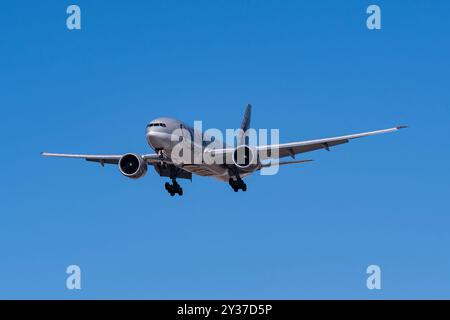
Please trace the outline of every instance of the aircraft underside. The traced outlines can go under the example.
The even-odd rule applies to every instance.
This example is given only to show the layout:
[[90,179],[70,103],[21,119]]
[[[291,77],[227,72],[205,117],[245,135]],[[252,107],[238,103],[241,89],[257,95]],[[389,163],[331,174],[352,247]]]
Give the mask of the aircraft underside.
[[192,174],[204,177],[212,177],[224,182],[228,182],[232,189],[236,192],[240,190],[247,191],[247,186],[243,180],[244,177],[249,175],[251,173],[229,175],[230,169],[223,165],[220,166],[216,165],[205,165],[185,165],[181,167],[173,165],[159,165],[155,166],[155,170],[163,177],[168,177],[172,180],[171,184],[167,182],[165,184],[165,188],[171,196],[178,195],[183,195],[183,189],[177,181],[177,179],[187,179],[192,180]]

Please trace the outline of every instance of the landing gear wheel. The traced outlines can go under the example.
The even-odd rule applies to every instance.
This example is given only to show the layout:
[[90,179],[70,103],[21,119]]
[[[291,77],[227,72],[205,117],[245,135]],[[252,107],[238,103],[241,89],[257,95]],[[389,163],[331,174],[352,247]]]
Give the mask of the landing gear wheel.
[[242,179],[238,178],[237,180],[233,180],[231,177],[229,180],[229,184],[235,192],[238,192],[240,188],[243,192],[247,191],[247,186]]
[[171,184],[167,182],[165,184],[165,188],[171,196],[174,196],[176,194],[180,195],[181,197],[183,194],[183,190],[179,184],[173,179],[173,183]]

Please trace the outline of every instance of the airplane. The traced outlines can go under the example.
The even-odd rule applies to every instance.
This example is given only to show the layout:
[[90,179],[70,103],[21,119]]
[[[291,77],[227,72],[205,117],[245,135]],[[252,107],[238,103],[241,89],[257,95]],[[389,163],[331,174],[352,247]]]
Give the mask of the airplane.
[[[67,154],[42,152],[41,155],[49,157],[80,158],[92,162],[96,162],[102,165],[109,164],[118,165],[119,171],[126,177],[133,179],[141,178],[146,174],[148,166],[152,166],[161,177],[169,177],[173,183],[165,182],[165,188],[171,196],[178,195],[183,196],[183,190],[177,179],[192,179],[192,174],[208,177],[212,177],[227,182],[235,192],[248,190],[243,178],[274,164],[279,166],[309,162],[313,160],[296,160],[295,155],[322,149],[329,151],[331,147],[346,143],[353,139],[397,131],[408,126],[398,126],[386,129],[335,137],[279,144],[250,146],[248,142],[248,137],[244,134],[250,129],[251,111],[252,107],[249,103],[245,110],[238,137],[237,147],[231,147],[219,142],[220,147],[208,148],[207,140],[201,139],[200,143],[189,141],[189,146],[194,156],[200,156],[201,162],[188,161],[184,162],[174,161],[172,152],[177,144],[183,139],[186,131],[194,136],[200,136],[204,134],[176,119],[164,117],[153,120],[146,126],[146,139],[148,144],[156,152],[151,154],[137,154],[133,153],[109,155],[81,154]],[[228,159],[228,161],[206,162],[203,157],[206,153]],[[290,161],[279,161],[279,159],[289,156],[294,159]],[[266,162],[276,160],[273,164]],[[176,129],[182,129],[178,134]]]

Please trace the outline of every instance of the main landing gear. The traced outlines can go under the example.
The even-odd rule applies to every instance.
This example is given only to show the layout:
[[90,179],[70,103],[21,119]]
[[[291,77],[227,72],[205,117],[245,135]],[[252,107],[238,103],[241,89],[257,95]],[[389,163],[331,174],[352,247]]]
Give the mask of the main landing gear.
[[238,192],[240,188],[243,192],[247,191],[247,186],[241,178],[239,178],[236,180],[235,180],[231,178],[229,180],[229,184],[235,192]]
[[172,197],[173,196],[176,194],[177,194],[180,196],[184,195],[183,194],[183,190],[180,185],[179,185],[175,179],[172,179],[172,184],[171,184],[168,182],[165,183],[165,188],[169,193]]

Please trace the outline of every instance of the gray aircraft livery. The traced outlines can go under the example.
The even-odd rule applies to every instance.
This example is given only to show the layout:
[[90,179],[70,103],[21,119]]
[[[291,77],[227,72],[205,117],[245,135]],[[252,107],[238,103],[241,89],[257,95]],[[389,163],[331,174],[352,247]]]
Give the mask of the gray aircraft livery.
[[[42,152],[42,155],[52,157],[79,158],[102,164],[116,164],[124,176],[134,179],[141,178],[146,174],[148,165],[152,165],[160,176],[170,178],[172,183],[166,182],[165,187],[171,196],[183,194],[183,190],[176,179],[192,179],[192,174],[216,178],[229,184],[235,192],[241,190],[245,192],[247,187],[243,180],[248,175],[271,167],[313,161],[311,160],[295,160],[297,154],[323,149],[328,150],[332,147],[349,142],[352,139],[396,131],[407,126],[399,126],[387,129],[321,139],[287,143],[252,145],[249,141],[251,106],[247,105],[240,129],[236,130],[236,142],[232,146],[221,141],[213,141],[203,132],[191,127],[180,121],[172,118],[159,118],[152,121],[146,127],[146,138],[149,145],[156,153],[142,155],[133,153],[110,155],[67,154]],[[290,161],[281,161],[277,160],[289,156],[294,159]]]

